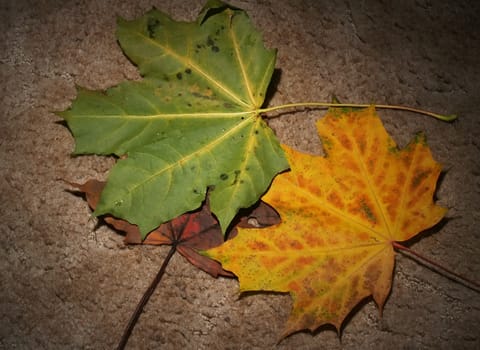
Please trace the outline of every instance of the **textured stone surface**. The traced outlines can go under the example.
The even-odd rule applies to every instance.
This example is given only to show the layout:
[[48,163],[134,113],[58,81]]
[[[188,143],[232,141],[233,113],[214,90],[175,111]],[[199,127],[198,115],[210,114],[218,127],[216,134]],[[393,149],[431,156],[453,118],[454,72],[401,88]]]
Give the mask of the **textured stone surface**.
[[[95,222],[83,200],[65,191],[67,186],[58,179],[82,182],[89,178],[105,178],[113,159],[92,156],[70,157],[74,142],[69,132],[50,111],[66,109],[75,95],[75,84],[94,89],[104,89],[123,80],[139,78],[136,71],[117,46],[114,35],[116,15],[132,19],[155,6],[182,20],[194,19],[204,1],[127,1],[5,0],[0,6],[0,198],[2,202],[0,209],[0,349],[108,349],[116,346],[128,317],[166,255],[168,248],[122,246],[122,237],[105,227],[95,230]],[[270,105],[299,101],[328,101],[334,93],[341,101],[400,104],[460,115],[459,121],[449,124],[409,113],[381,111],[381,117],[397,142],[403,146],[415,131],[425,130],[436,159],[445,165],[446,172],[439,184],[438,202],[450,208],[447,220],[415,241],[412,248],[474,279],[480,279],[480,132],[479,100],[480,54],[479,3],[475,1],[399,1],[394,5],[373,1],[262,1],[231,1],[248,12],[263,34],[268,47],[278,47],[279,80]],[[445,278],[399,254],[392,292],[381,319],[372,301],[366,301],[347,321],[340,341],[328,326],[315,333],[297,333],[276,345],[291,306],[288,295],[253,293],[239,298],[237,281],[225,279],[215,280],[187,264],[181,256],[175,256],[162,283],[147,306],[128,344],[130,349],[320,349],[480,349],[480,295]],[[322,116],[321,110],[284,114],[269,121],[283,142],[302,150],[320,154],[322,149],[314,128],[314,121]]]

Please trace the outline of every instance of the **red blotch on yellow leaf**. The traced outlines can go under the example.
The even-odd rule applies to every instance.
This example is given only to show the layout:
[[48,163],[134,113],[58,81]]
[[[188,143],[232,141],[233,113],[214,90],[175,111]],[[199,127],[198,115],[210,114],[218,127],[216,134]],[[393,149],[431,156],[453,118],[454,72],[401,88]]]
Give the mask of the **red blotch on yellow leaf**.
[[289,292],[293,299],[293,308],[283,336],[305,329],[314,330],[324,324],[332,324],[339,330],[345,318],[362,299],[372,296],[381,310],[390,291],[394,264],[394,252],[392,242],[406,241],[422,231],[436,224],[444,216],[446,209],[435,205],[432,200],[441,167],[434,160],[422,134],[417,135],[405,149],[399,150],[384,128],[373,107],[345,114],[333,109],[316,125],[325,146],[326,158],[303,154],[284,145],[292,170],[277,176],[263,199],[278,211],[282,219],[280,224],[262,229],[239,229],[238,237],[204,253],[221,262],[223,267],[238,276],[241,292],[259,290]]

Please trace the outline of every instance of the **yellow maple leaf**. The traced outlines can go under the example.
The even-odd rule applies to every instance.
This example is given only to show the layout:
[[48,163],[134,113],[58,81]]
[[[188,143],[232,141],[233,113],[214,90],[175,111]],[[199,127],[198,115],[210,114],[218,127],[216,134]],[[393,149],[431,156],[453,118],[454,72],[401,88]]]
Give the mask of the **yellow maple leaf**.
[[332,110],[316,124],[325,149],[326,157],[302,154],[284,145],[292,170],[277,176],[268,192],[262,199],[274,207],[281,215],[282,223],[264,229],[240,229],[237,237],[216,248],[209,250],[205,254],[221,262],[223,267],[238,276],[241,292],[264,290],[290,293],[293,299],[293,308],[283,336],[305,329],[314,330],[324,324],[332,324],[339,330],[345,318],[362,299],[372,296],[381,311],[390,291],[394,264],[394,242],[405,241],[440,221],[447,210],[434,204],[432,199],[441,167],[433,158],[423,135],[419,133],[408,146],[400,151],[386,131],[372,106],[363,110],[344,113],[337,109]]

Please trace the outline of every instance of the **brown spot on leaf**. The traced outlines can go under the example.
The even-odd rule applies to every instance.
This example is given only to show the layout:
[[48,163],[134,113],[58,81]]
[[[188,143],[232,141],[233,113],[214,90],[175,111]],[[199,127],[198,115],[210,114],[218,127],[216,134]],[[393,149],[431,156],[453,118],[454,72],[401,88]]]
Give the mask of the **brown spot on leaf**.
[[302,243],[300,241],[296,240],[292,240],[288,242],[289,246],[290,249],[299,250],[303,249],[304,247]]
[[270,248],[268,245],[261,241],[254,240],[247,243],[247,246],[254,251],[266,251],[270,249]]
[[411,185],[411,189],[414,190],[427,178],[430,173],[431,172],[427,171],[418,170],[414,175],[412,178]]
[[341,195],[335,191],[333,191],[328,194],[327,199],[331,204],[337,208],[342,208],[344,207],[344,203]]
[[399,171],[396,176],[396,184],[397,188],[402,188],[406,180],[406,176],[404,172]]
[[283,263],[288,259],[286,256],[277,256],[275,257],[262,257],[261,261],[263,266],[269,270],[273,270]]
[[350,140],[347,136],[342,134],[338,136],[338,140],[342,146],[346,149],[350,151],[353,149],[352,144]]

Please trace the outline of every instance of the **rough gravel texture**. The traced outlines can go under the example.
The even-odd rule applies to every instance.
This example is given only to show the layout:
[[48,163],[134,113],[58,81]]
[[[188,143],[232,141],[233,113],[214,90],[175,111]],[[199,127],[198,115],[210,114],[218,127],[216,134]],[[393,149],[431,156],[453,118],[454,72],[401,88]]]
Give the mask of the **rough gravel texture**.
[[[66,109],[75,95],[75,84],[94,89],[103,89],[139,75],[116,44],[114,33],[117,16],[133,19],[155,6],[178,19],[192,20],[200,10],[204,1],[7,0],[0,3],[0,202],[0,349],[107,349],[116,347],[128,317],[166,255],[169,248],[147,247],[124,247],[121,236],[104,226],[95,230],[96,223],[84,201],[66,191],[67,185],[58,179],[82,182],[90,178],[104,179],[114,160],[95,156],[70,157],[74,144],[70,132],[51,111]],[[299,101],[328,101],[334,93],[341,101],[402,104],[461,116],[453,125],[410,113],[380,111],[384,123],[399,145],[405,145],[413,133],[424,129],[435,157],[447,170],[439,183],[437,202],[450,208],[447,220],[417,238],[411,247],[473,279],[480,280],[480,78],[480,30],[478,24],[480,3],[476,1],[328,1],[265,0],[261,1],[231,1],[235,5],[247,10],[269,47],[278,47],[277,86],[270,105]],[[399,254],[391,293],[381,318],[373,302],[368,300],[354,311],[345,324],[340,341],[329,326],[314,333],[299,332],[276,344],[292,305],[288,295],[253,293],[239,298],[237,280],[213,278],[187,264],[183,258],[175,255],[161,284],[143,314],[128,344],[129,349],[480,349],[480,295]],[[315,133],[314,121],[323,116],[321,110],[285,114],[269,122],[283,142],[305,151],[321,154],[321,145]]]

